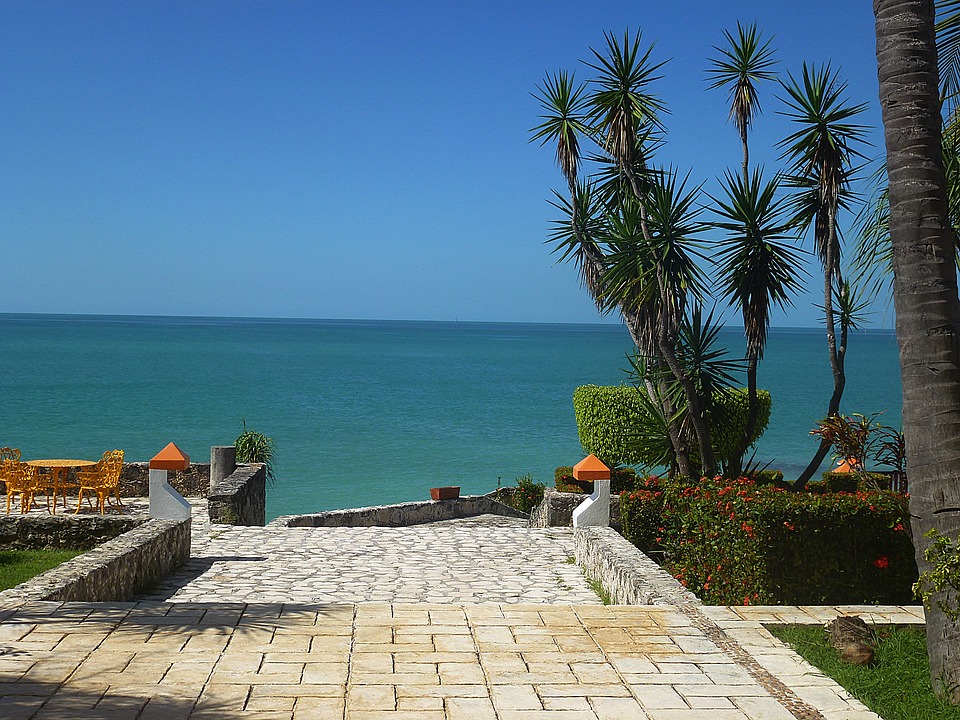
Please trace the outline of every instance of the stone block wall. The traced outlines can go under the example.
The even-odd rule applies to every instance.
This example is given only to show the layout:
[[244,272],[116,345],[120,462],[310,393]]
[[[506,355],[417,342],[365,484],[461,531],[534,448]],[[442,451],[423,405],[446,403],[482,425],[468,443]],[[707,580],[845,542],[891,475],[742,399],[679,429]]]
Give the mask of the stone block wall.
[[[574,509],[589,496],[584,494],[560,492],[553,488],[546,488],[543,501],[531,512],[530,521],[530,527],[572,526],[572,517]],[[610,494],[610,526],[619,531],[621,527],[621,522],[619,504],[619,495]]]
[[0,549],[65,549],[88,550],[146,523],[146,518],[110,516],[36,515],[0,515]]
[[456,499],[436,501],[413,502],[382,506],[324,512],[308,515],[283,516],[272,520],[271,525],[294,527],[399,527],[486,514],[494,514],[508,517],[527,518],[524,514],[498,502],[489,496],[466,496]]
[[129,600],[158,582],[175,568],[187,562],[190,556],[191,520],[180,521],[151,519],[87,552],[16,587],[0,593],[0,604],[50,600],[55,601],[104,602]]
[[246,526],[265,526],[266,476],[266,469],[264,464],[238,465],[236,470],[220,482],[215,494],[208,496],[208,513],[212,523]]
[[612,528],[591,527],[575,531],[574,539],[575,559],[587,577],[600,583],[615,604],[639,605],[698,605],[702,602],[662,568]]
[[[209,463],[191,463],[190,467],[183,471],[168,471],[168,483],[184,497],[207,497],[209,487],[210,467]],[[132,462],[124,464],[120,482],[121,497],[147,497],[149,493],[149,462]]]

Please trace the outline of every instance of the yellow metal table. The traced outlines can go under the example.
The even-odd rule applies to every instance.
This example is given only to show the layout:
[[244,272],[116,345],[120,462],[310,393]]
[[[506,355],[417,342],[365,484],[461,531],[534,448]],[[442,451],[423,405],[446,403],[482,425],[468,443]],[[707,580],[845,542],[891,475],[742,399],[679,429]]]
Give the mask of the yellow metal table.
[[73,459],[40,459],[25,461],[28,465],[40,468],[50,468],[53,482],[53,495],[52,514],[56,514],[57,497],[62,489],[64,492],[64,507],[66,507],[66,502],[64,482],[64,478],[69,468],[73,468],[88,467],[96,465],[96,461]]

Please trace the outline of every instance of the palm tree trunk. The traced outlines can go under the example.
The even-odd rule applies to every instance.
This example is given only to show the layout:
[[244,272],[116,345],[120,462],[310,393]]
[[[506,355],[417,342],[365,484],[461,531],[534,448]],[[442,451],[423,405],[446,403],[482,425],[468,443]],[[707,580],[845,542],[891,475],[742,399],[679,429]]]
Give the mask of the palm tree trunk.
[[[666,330],[666,324],[671,322],[672,318],[668,317],[661,322],[660,327],[655,333],[657,348],[671,372],[683,390],[687,405],[687,412],[693,426],[701,461],[701,474],[712,478],[716,473],[716,463],[713,451],[709,429],[706,423],[702,405],[692,382],[677,359],[674,347],[675,331]],[[626,175],[633,191],[640,204],[641,229],[646,243],[653,243],[647,222],[647,214],[636,176],[629,165],[624,165],[620,168]],[[659,289],[662,309],[668,308],[669,300],[658,270]],[[673,315],[667,311],[667,316]]]
[[[583,251],[584,263],[589,263],[589,267],[584,268],[584,275],[588,289],[594,299],[598,300],[601,292],[600,281],[605,266],[603,254],[589,238],[585,237],[579,224],[577,190],[576,181],[572,178],[568,178],[568,187],[571,199],[571,227]],[[680,436],[680,431],[673,421],[674,409],[665,403],[663,408],[665,417],[668,418],[668,434],[676,456],[678,465],[682,474],[691,476],[691,464],[687,445]],[[638,349],[643,345],[638,314],[626,304],[621,303],[620,310],[633,342]]]
[[[932,0],[875,0],[878,70],[889,182],[891,240],[893,248],[895,310],[903,393],[903,424],[909,462],[911,526],[920,572],[930,569],[923,555],[931,540],[924,535],[933,527],[954,540],[960,532],[960,311],[955,264],[955,236],[947,221],[946,183],[942,160],[941,127]],[[926,609],[926,629],[933,687],[955,702],[960,701],[960,624],[950,620],[935,604],[944,596],[935,594],[931,607]]]
[[[834,207],[828,210],[828,237],[824,262],[824,306],[829,360],[834,382],[834,389],[829,402],[826,417],[838,414],[845,385],[845,374],[843,357],[839,354],[836,339],[836,320],[833,304],[833,295],[834,281],[839,282],[839,273],[837,269],[838,258],[835,257],[836,239],[836,215]],[[797,479],[794,487],[798,490],[802,490],[824,460],[830,448],[829,442],[821,441],[817,451],[806,468]],[[842,328],[842,335],[846,338],[846,330]],[[845,352],[845,339],[842,345]]]

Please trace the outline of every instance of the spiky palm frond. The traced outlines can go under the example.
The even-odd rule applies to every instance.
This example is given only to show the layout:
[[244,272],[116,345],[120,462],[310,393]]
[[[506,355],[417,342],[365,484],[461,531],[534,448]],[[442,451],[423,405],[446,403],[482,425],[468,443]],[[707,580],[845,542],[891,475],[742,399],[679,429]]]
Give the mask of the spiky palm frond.
[[546,76],[541,87],[537,85],[537,92],[533,94],[540,104],[544,114],[540,115],[541,122],[531,130],[531,141],[541,140],[541,145],[555,141],[557,162],[569,185],[573,186],[577,180],[580,161],[579,135],[589,133],[584,117],[586,85],[575,85],[573,74],[561,71],[551,76]]
[[656,180],[659,171],[651,166],[650,161],[663,142],[662,137],[648,128],[638,134],[632,160],[631,173],[624,173],[619,163],[606,154],[592,155],[588,159],[597,167],[592,177],[596,184],[597,192],[611,210],[616,207],[622,197],[633,196],[634,183],[639,190],[641,197],[645,197]]
[[736,38],[727,30],[723,31],[728,47],[714,47],[721,57],[709,60],[714,66],[707,71],[712,79],[710,89],[727,88],[730,96],[730,118],[741,133],[744,133],[760,110],[757,82],[776,79],[772,69],[776,63],[773,50],[770,46],[771,40],[763,41],[756,24],[752,23],[744,28],[738,21]]
[[780,113],[796,124],[799,128],[777,144],[783,151],[780,159],[789,159],[792,168],[791,175],[815,178],[823,206],[836,208],[850,180],[850,169],[856,158],[866,159],[856,146],[866,145],[866,127],[849,121],[865,110],[866,104],[852,105],[844,97],[847,86],[827,65],[820,68],[803,63],[801,83],[788,73],[788,81],[780,81],[788,96],[782,99],[788,109]]
[[685,313],[688,296],[701,302],[705,294],[705,277],[696,259],[706,261],[699,238],[707,226],[697,218],[702,210],[698,203],[701,189],[700,185],[687,189],[689,174],[680,181],[674,169],[659,170],[659,181],[653,184],[647,198],[646,207],[652,240],[660,278],[664,318],[669,326],[676,326]]
[[[643,313],[645,307],[656,304],[657,292],[657,263],[653,249],[645,239],[642,228],[642,212],[640,203],[631,197],[625,197],[613,212],[607,212],[602,240],[606,249],[606,263],[603,275],[604,301],[609,306],[623,305],[636,312]],[[649,332],[649,328],[643,328],[644,333]]]
[[713,409],[711,404],[721,390],[734,386],[739,382],[735,377],[744,371],[744,360],[740,358],[731,358],[728,350],[719,344],[719,334],[723,326],[713,308],[705,314],[702,306],[696,303],[681,324],[678,339],[678,356],[698,391],[698,395],[707,405],[708,410]]
[[[862,285],[852,283],[847,280],[842,280],[833,290],[833,299],[834,309],[841,327],[852,329],[861,329],[867,322],[867,318],[872,314],[869,310],[872,299]],[[814,305],[821,310],[825,310],[822,305]]]
[[841,210],[851,210],[858,196],[850,190],[850,185],[859,168],[843,169],[839,172],[841,193],[831,198],[825,197],[817,176],[793,175],[783,175],[781,181],[782,185],[796,190],[785,204],[789,216],[788,224],[801,234],[812,227],[815,252],[822,263],[826,263],[827,257],[839,258],[841,251],[841,237],[839,229],[833,235],[829,232],[830,212],[836,214]]
[[561,214],[560,219],[551,221],[551,229],[546,243],[555,245],[552,252],[560,255],[558,262],[566,262],[573,259],[579,271],[581,282],[602,311],[603,298],[602,273],[603,253],[598,240],[604,233],[604,224],[602,218],[602,209],[598,204],[591,184],[576,183],[572,199],[555,193],[556,200],[550,202]]
[[761,169],[757,169],[745,184],[741,176],[727,173],[722,184],[726,197],[712,199],[719,219],[712,224],[726,233],[717,256],[719,283],[722,296],[741,310],[748,347],[748,356],[762,360],[772,306],[783,308],[792,304],[792,298],[803,289],[799,279],[803,273],[802,251],[785,242],[791,238],[791,225],[787,215],[787,200],[778,196],[779,178],[764,182]]
[[936,0],[936,39],[938,62],[941,86],[941,95],[947,115],[952,121],[947,125],[955,126],[956,99],[960,91],[960,0]]
[[605,33],[606,55],[591,49],[596,62],[586,64],[598,73],[591,81],[593,89],[588,98],[591,109],[587,116],[603,139],[604,149],[623,167],[631,167],[639,133],[646,127],[663,128],[658,116],[667,110],[662,102],[649,91],[649,86],[661,77],[656,74],[664,63],[651,60],[653,44],[641,51],[641,33],[636,33],[631,41],[629,31],[625,31],[622,45],[613,33]]

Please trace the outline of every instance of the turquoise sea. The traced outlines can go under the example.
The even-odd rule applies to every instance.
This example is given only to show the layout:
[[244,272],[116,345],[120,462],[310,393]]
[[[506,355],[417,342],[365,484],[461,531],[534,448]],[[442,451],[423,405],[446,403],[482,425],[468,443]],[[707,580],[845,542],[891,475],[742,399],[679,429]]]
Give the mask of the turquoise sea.
[[[268,491],[268,516],[422,499],[433,485],[460,485],[464,493],[486,492],[527,473],[550,483],[556,465],[575,463],[584,455],[578,441],[571,397],[577,385],[622,383],[631,340],[622,325],[588,325],[25,315],[0,315],[0,444],[20,447],[25,457],[97,457],[106,449],[123,448],[128,460],[147,460],[172,440],[197,461],[208,461],[210,445],[231,444],[245,423],[276,439],[278,480]],[[832,387],[822,329],[773,329],[759,381],[774,396],[771,424],[759,444],[758,458],[790,476],[804,467],[817,445],[807,433],[824,412]],[[850,337],[844,412],[883,413],[882,422],[899,427],[901,400],[896,341],[891,331],[863,331]],[[727,330],[723,340],[742,354],[741,331]]]

